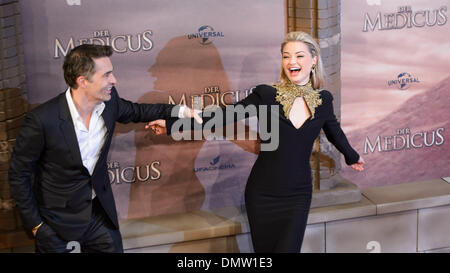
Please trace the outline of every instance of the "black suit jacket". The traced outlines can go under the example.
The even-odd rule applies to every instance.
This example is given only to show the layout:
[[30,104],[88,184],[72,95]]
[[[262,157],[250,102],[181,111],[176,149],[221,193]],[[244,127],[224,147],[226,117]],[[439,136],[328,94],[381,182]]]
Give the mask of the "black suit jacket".
[[111,99],[105,103],[105,107],[102,114],[107,130],[106,138],[92,175],[88,171],[83,165],[74,126],[64,92],[27,113],[26,117],[17,137],[11,159],[10,167],[8,175],[12,195],[17,204],[26,229],[30,230],[42,221],[50,226],[59,235],[67,241],[79,239],[88,225],[91,217],[92,203],[91,196],[93,187],[101,204],[112,223],[118,228],[118,222],[114,199],[107,171],[107,157],[116,121],[121,123],[138,122],[145,122],[157,119],[169,119],[172,109],[177,113],[177,106],[164,104],[138,104],[122,99],[118,95],[114,87],[111,93]]

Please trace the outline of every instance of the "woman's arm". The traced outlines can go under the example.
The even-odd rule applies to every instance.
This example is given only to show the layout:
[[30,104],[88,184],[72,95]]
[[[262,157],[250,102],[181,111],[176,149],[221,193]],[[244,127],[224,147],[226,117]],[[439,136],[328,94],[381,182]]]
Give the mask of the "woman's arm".
[[[262,93],[265,86],[259,85],[254,90],[254,91],[245,98],[238,102],[232,105],[225,107],[217,108],[213,110],[208,110],[202,113],[201,116],[203,122],[201,127],[203,128],[211,120],[215,118],[219,118],[220,120],[214,123],[220,124],[222,126],[233,123],[240,120],[256,115],[258,107],[262,102]],[[157,135],[166,133],[171,135],[171,130],[172,126],[179,118],[174,117],[164,120],[156,120],[151,122],[146,125],[146,129],[151,127]],[[190,124],[192,125],[190,129],[194,130],[194,120]]]
[[333,102],[332,104],[333,98],[330,92],[326,91],[321,91],[326,93],[323,94],[325,105],[325,121],[323,126],[323,130],[327,138],[344,156],[347,165],[349,165],[354,169],[359,170],[363,170],[363,166],[364,162],[357,152],[352,148],[339,123],[334,113]]

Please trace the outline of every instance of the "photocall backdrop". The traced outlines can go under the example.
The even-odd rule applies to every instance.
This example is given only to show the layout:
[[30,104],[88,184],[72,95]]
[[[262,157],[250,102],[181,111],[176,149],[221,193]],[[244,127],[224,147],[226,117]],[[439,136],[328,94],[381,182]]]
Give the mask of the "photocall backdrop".
[[[108,0],[87,1],[83,0],[40,1],[22,0],[20,4],[22,19],[28,96],[30,104],[39,104],[63,92],[67,88],[62,75],[63,58],[69,49],[81,43],[111,44],[115,52],[112,57],[119,95],[128,100],[147,103],[185,103],[190,107],[194,97],[200,97],[206,105],[231,103],[243,98],[258,84],[275,82],[278,78],[280,59],[279,46],[285,31],[285,1],[244,1],[194,0],[153,1],[137,0],[130,1]],[[342,79],[341,100],[342,125],[351,143],[368,163],[363,174],[343,168],[342,175],[363,188],[410,182],[449,176],[450,156],[448,107],[449,103],[448,89],[450,85],[448,4],[447,0],[425,1],[341,0]],[[257,154],[256,141],[236,141],[212,140],[175,142],[169,136],[156,136],[144,129],[144,123],[139,124],[117,125],[108,160],[108,169],[120,218],[132,218],[230,206],[243,205],[245,184]],[[256,130],[254,123],[250,123],[250,130]]]
[[[152,1],[142,0],[123,1],[117,0],[98,0],[94,1],[78,0],[24,0],[19,2],[22,16],[26,77],[29,103],[40,104],[66,90],[62,69],[63,60],[69,49],[82,43],[110,44],[115,51],[112,57],[119,95],[124,99],[144,103],[185,103],[191,107],[193,97],[200,97],[206,105],[231,103],[243,98],[258,84],[275,82],[279,78],[280,56],[279,46],[285,31],[285,12],[283,0],[269,1],[247,0],[243,1],[191,0]],[[122,125],[117,124],[108,159],[108,169],[120,218],[132,218],[230,206],[242,206],[245,184],[256,157],[257,141],[236,141],[212,140],[175,142],[170,136],[156,136],[144,128],[145,123]]]
[[355,183],[361,188],[367,188],[393,184],[427,180],[450,176],[450,107],[450,45],[449,0],[428,1],[424,0],[346,0],[341,2],[341,24],[342,52],[341,73],[342,77],[341,96],[341,114],[343,128],[352,144],[364,158],[367,163],[364,173],[359,174],[343,167],[343,176]]

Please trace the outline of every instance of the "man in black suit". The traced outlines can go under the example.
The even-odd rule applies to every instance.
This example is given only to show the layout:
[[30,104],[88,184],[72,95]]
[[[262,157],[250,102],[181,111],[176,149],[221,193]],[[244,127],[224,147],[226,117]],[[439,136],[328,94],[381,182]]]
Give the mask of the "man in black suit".
[[200,119],[196,113],[187,107],[164,104],[137,104],[120,98],[114,86],[116,82],[110,57],[113,52],[111,46],[89,45],[84,44],[74,48],[65,58],[63,67],[65,80],[69,87],[66,91],[28,112],[15,143],[9,171],[9,181],[12,194],[18,206],[25,228],[33,232],[37,252],[69,252],[72,245],[81,247],[81,252],[123,252],[122,241],[119,228],[115,203],[107,171],[107,156],[116,123],[143,122],[159,119],[169,119],[173,113],[174,116]]

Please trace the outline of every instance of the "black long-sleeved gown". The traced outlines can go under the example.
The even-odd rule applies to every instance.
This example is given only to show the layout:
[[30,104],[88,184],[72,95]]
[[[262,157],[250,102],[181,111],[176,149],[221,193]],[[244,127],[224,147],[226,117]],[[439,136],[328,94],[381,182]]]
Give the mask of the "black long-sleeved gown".
[[[314,116],[306,120],[300,128],[296,129],[289,119],[285,117],[283,107],[275,100],[277,91],[274,87],[266,85],[258,85],[253,92],[235,105],[240,104],[244,106],[253,105],[257,107],[259,117],[262,111],[268,111],[265,116],[269,117],[272,105],[279,105],[279,145],[277,149],[272,151],[261,151],[251,171],[245,190],[245,201],[253,245],[255,252],[300,252],[311,202],[312,190],[312,181],[310,163],[310,158],[314,141],[322,128],[328,140],[343,154],[348,165],[356,163],[359,159],[358,153],[351,147],[334,114],[332,102],[333,98],[330,92],[325,90],[319,92],[323,103],[315,108]],[[260,110],[260,105],[266,105],[265,109]],[[269,142],[272,140],[262,140],[261,143]],[[208,118],[204,119],[204,125]]]

